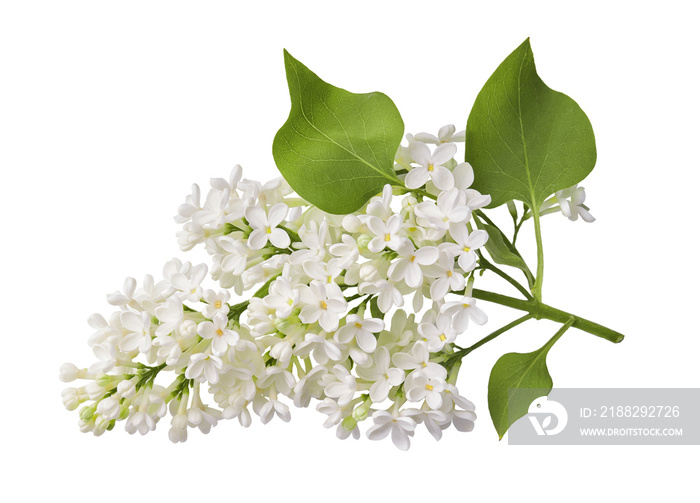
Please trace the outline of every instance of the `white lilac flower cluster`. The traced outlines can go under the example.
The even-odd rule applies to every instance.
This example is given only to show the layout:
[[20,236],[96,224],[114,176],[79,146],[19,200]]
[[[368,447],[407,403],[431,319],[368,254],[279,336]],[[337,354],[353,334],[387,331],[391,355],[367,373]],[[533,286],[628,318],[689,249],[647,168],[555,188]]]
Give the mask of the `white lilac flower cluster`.
[[[190,427],[206,433],[221,419],[237,418],[243,427],[251,424],[251,411],[265,424],[276,416],[286,422],[291,418],[287,400],[302,408],[317,400],[316,409],[326,416],[324,427],[335,427],[338,438],[359,437],[358,423],[370,418],[373,424],[365,433],[371,440],[390,436],[398,448],[407,450],[417,425],[422,423],[437,440],[450,424],[462,431],[471,431],[475,421],[474,404],[461,396],[455,386],[459,365],[449,358],[456,338],[466,330],[470,321],[481,325],[488,319],[470,296],[471,276],[476,266],[476,251],[487,242],[487,234],[470,226],[471,212],[490,203],[490,197],[469,188],[474,178],[471,165],[453,160],[464,134],[447,125],[435,136],[424,133],[413,136],[397,152],[395,169],[409,191],[388,187],[358,212],[343,216],[327,214],[298,198],[282,178],[265,184],[241,178],[241,168],[236,166],[228,179],[215,178],[203,203],[197,184],[178,210],[176,221],[184,225],[177,238],[184,252],[202,243],[211,256],[211,268],[174,259],[165,264],[160,282],[147,275],[140,286],[128,277],[122,291],[108,295],[108,302],[118,309],[107,319],[96,313],[88,321],[95,331],[88,341],[98,361],[86,370],[67,363],[61,367],[60,378],[67,383],[78,378],[92,381],[84,387],[65,389],[62,400],[69,410],[80,408],[80,430],[100,435],[123,419],[128,433],[149,433],[168,412],[172,416],[169,437],[174,442],[185,441]],[[204,405],[201,384],[205,384],[216,406]],[[168,370],[176,377],[169,385],[159,384]],[[205,287],[207,273],[220,285],[214,289]],[[411,297],[414,315],[405,311],[405,297]],[[421,197],[428,191],[435,199]]]

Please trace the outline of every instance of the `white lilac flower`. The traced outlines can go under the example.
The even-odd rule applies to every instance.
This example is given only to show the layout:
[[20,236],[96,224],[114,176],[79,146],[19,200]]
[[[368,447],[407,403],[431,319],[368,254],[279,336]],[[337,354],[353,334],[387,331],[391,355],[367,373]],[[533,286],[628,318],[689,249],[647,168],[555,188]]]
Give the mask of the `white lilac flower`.
[[419,142],[412,142],[409,146],[409,151],[411,156],[420,166],[412,168],[406,176],[405,183],[407,188],[412,189],[416,189],[422,187],[430,179],[439,190],[448,190],[454,186],[454,180],[452,172],[443,165],[453,158],[457,151],[457,147],[451,143],[447,143],[439,145],[431,155],[429,147],[425,143]]
[[259,416],[263,424],[268,424],[276,415],[283,421],[288,423],[291,419],[291,414],[288,406],[276,399],[265,400],[261,395],[258,395],[253,403],[254,410]]
[[340,343],[347,344],[354,339],[362,350],[367,353],[371,353],[377,348],[377,341],[374,334],[378,333],[384,329],[384,321],[374,318],[363,319],[355,314],[347,315],[346,324],[337,331],[335,335],[335,340]]
[[470,272],[476,267],[476,256],[475,251],[484,246],[488,239],[488,233],[483,230],[476,230],[470,233],[465,225],[455,226],[450,228],[450,234],[456,243],[445,243],[444,247],[457,258],[460,268],[465,272]]
[[88,345],[92,346],[104,342],[109,339],[113,339],[121,336],[122,332],[119,312],[115,312],[110,318],[110,322],[108,323],[103,316],[97,313],[91,315],[88,319],[88,325],[96,331],[88,338]]
[[417,369],[410,373],[406,378],[404,385],[407,399],[412,402],[417,402],[425,399],[428,406],[432,409],[439,409],[443,403],[442,393],[445,383],[443,379],[431,372],[425,373],[422,369]]
[[285,395],[289,395],[296,384],[296,381],[291,373],[287,370],[281,367],[275,366],[269,366],[265,368],[265,376],[258,380],[257,385],[260,389],[265,389],[274,386],[275,390]]
[[351,437],[356,440],[360,438],[360,431],[357,425],[351,430],[346,429],[342,423],[337,426],[336,431],[336,436],[338,439],[343,440]]
[[484,207],[491,203],[491,195],[483,195],[477,191],[472,189],[465,190],[466,201],[466,205],[473,211]]
[[365,282],[360,285],[359,289],[360,293],[377,295],[377,304],[381,312],[386,314],[391,310],[393,306],[402,307],[404,303],[403,295],[396,287],[393,282],[383,279],[375,282]]
[[169,281],[173,286],[182,292],[180,296],[182,300],[189,300],[195,302],[201,300],[203,292],[201,284],[206,276],[208,268],[205,264],[199,264],[193,267],[185,273],[181,272],[176,272],[170,276]]
[[202,309],[202,314],[211,320],[217,314],[227,315],[230,309],[228,302],[232,296],[228,290],[221,290],[218,292],[211,290],[206,290],[203,295],[203,300],[208,304]]
[[460,200],[460,191],[455,188],[440,193],[436,203],[429,201],[419,203],[416,207],[416,216],[427,219],[430,224],[439,229],[447,229],[456,224],[461,224],[467,221],[471,218],[471,210],[464,202]]
[[279,248],[286,248],[290,246],[291,242],[289,235],[283,230],[276,227],[287,217],[288,207],[285,203],[278,203],[271,207],[267,215],[265,210],[258,206],[250,206],[245,209],[245,216],[253,230],[248,239],[248,245],[250,249],[255,250],[263,249],[269,241],[273,246]]
[[322,260],[326,257],[326,249],[328,238],[328,222],[324,220],[320,223],[312,219],[308,225],[304,225],[299,229],[298,233],[301,243],[295,243],[294,247],[303,246],[307,248],[294,251],[290,256],[289,261],[293,264],[301,264],[306,261],[313,260],[311,261]]
[[340,290],[335,284],[325,284],[317,280],[313,280],[309,285],[300,287],[300,300],[306,304],[301,310],[299,316],[302,322],[306,324],[318,322],[325,331],[330,332],[335,331],[338,327],[340,313],[343,313],[347,308],[347,303]]
[[392,214],[391,204],[393,193],[393,189],[390,184],[386,184],[383,188],[381,197],[372,198],[368,204],[366,210],[366,214],[376,216],[383,221],[387,221]]
[[[164,264],[161,282],[147,274],[139,288],[134,278],[127,278],[121,291],[107,296],[116,311],[106,318],[96,314],[88,321],[94,332],[88,341],[98,361],[85,369],[65,363],[58,372],[61,380],[88,379],[86,387],[66,389],[61,396],[67,409],[80,409],[80,430],[100,435],[122,419],[129,433],[152,431],[169,409],[171,416],[168,435],[173,442],[186,441],[190,426],[206,433],[222,418],[236,418],[244,428],[252,424],[250,406],[264,424],[276,416],[287,422],[291,416],[283,395],[302,408],[319,399],[317,410],[326,416],[324,427],[335,426],[337,438],[360,437],[360,423],[372,413],[373,423],[367,436],[374,440],[390,435],[399,448],[408,450],[417,423],[423,424],[436,439],[450,425],[463,432],[474,428],[474,406],[446,381],[447,370],[439,364],[467,321],[486,322],[486,317],[467,296],[460,302],[444,302],[444,294],[464,288],[464,273],[476,267],[475,251],[487,241],[485,231],[467,232],[471,212],[488,204],[491,198],[470,188],[475,177],[470,164],[454,162],[455,142],[462,139],[453,126],[445,126],[436,135],[407,135],[409,146],[398,149],[395,166],[410,189],[424,186],[437,196],[435,203],[422,199],[418,192],[396,191],[389,184],[361,210],[349,215],[331,215],[306,203],[280,178],[265,184],[242,178],[240,166],[235,166],[228,178],[213,178],[204,202],[196,184],[174,218],[182,225],[176,238],[184,250],[202,242],[211,259],[210,266],[173,259]],[[559,193],[562,212],[584,216],[575,208],[583,203],[582,190]],[[433,302],[419,324],[402,309],[405,295],[413,295],[414,312],[423,310],[423,298]],[[365,319],[368,299],[359,296],[371,296],[384,316],[396,308],[390,327],[378,316]],[[235,303],[248,306],[244,312],[231,313],[231,291],[241,297],[246,290],[257,292]],[[200,399],[200,383],[205,383],[217,406],[206,407]],[[184,373],[165,387],[158,384],[168,372]],[[210,290],[203,280],[209,274],[222,290]],[[377,412],[375,404],[391,399],[393,406]],[[401,409],[406,400],[423,404],[418,408]],[[361,302],[348,315],[348,298]]]
[[369,392],[370,398],[373,403],[379,403],[385,400],[388,396],[391,387],[400,385],[403,381],[406,373],[400,369],[391,367],[391,360],[389,352],[386,347],[378,347],[373,356],[373,365],[368,368],[358,368],[357,371],[358,376],[368,381],[372,382]]
[[291,287],[289,280],[283,277],[279,277],[272,282],[269,288],[269,294],[263,298],[263,303],[266,307],[275,311],[275,316],[279,318],[285,318],[289,316],[299,300],[300,296],[299,291]]
[[204,382],[207,381],[212,384],[216,384],[219,379],[219,373],[223,367],[223,363],[220,357],[203,353],[196,353],[191,356],[189,362],[188,366],[185,372],[185,377],[188,379],[194,379],[200,382]]
[[226,211],[225,211],[230,199],[230,192],[227,188],[223,190],[211,189],[208,194],[204,204],[201,209],[193,214],[191,218],[193,222],[201,226],[207,226],[217,228],[225,223]]
[[126,277],[123,288],[123,292],[116,291],[111,294],[107,295],[107,300],[111,305],[118,306],[126,306],[130,304],[135,305],[134,295],[137,283],[135,279],[131,277]]
[[200,189],[197,184],[193,184],[192,187],[191,195],[186,196],[185,204],[184,203],[178,207],[178,215],[173,218],[177,223],[184,223],[190,220],[193,214],[201,209],[200,204]]
[[448,251],[444,251],[440,253],[437,264],[431,266],[427,274],[432,277],[436,278],[430,286],[430,296],[432,300],[437,301],[443,299],[449,291],[457,291],[461,290],[465,287],[466,281],[463,274],[454,270],[454,256]]
[[168,433],[169,439],[174,443],[185,442],[187,439],[187,418],[185,414],[175,414],[171,421],[171,428]]
[[329,252],[339,259],[339,264],[341,268],[346,269],[351,265],[356,262],[359,257],[359,249],[357,243],[353,237],[347,234],[343,234],[341,237],[342,243],[335,243],[329,247]]
[[439,315],[434,323],[421,323],[418,327],[418,332],[424,339],[428,346],[428,351],[435,353],[441,351],[445,345],[453,342],[456,338],[457,334],[456,330],[452,327],[452,320],[450,316],[446,315]]
[[204,339],[211,340],[211,349],[215,356],[222,356],[228,351],[229,347],[235,346],[239,340],[239,334],[228,328],[228,319],[226,315],[218,312],[211,321],[207,321],[201,322],[198,326],[198,334]]
[[117,363],[116,346],[109,342],[104,342],[102,343],[93,345],[92,348],[93,352],[99,361],[91,365],[88,369],[88,373],[106,373],[113,369]]
[[331,398],[326,398],[316,406],[316,410],[327,416],[326,420],[323,425],[325,428],[329,428],[338,424],[341,422],[348,412],[348,407],[343,407],[339,405],[339,403]]
[[250,413],[247,408],[250,401],[242,397],[238,397],[234,402],[234,403],[227,407],[222,412],[222,417],[225,419],[229,419],[237,417],[241,426],[248,428],[252,424],[252,419]]
[[388,276],[394,281],[399,281],[404,280],[410,288],[418,288],[423,281],[423,273],[421,266],[431,265],[437,261],[439,254],[438,249],[433,246],[424,246],[416,251],[412,242],[407,239],[397,251],[400,258],[393,261],[388,271]]
[[151,332],[152,328],[151,317],[149,313],[145,312],[138,314],[128,311],[121,313],[121,323],[128,332],[120,342],[118,346],[120,351],[127,352],[138,350],[142,353],[147,353],[151,348],[152,340],[153,336]]
[[331,259],[328,263],[313,261],[307,261],[303,263],[303,271],[313,280],[318,280],[329,284],[334,282],[336,278],[340,275],[344,268],[340,260],[338,259]]
[[197,427],[202,433],[207,434],[211,429],[214,425],[215,427],[221,417],[221,412],[217,410],[202,404],[198,394],[196,394],[191,408],[187,410],[186,415],[188,426],[193,427]]
[[332,371],[328,376],[333,378],[333,380],[325,386],[324,391],[328,397],[337,399],[338,405],[342,407],[349,404],[353,398],[357,388],[355,377],[344,367],[341,365],[337,364],[333,366]]
[[401,216],[397,214],[392,214],[386,222],[375,216],[370,216],[367,221],[367,225],[375,236],[368,244],[368,249],[374,253],[379,253],[388,247],[392,250],[397,250],[404,240],[399,234],[403,221]]
[[540,212],[553,205],[555,202],[559,204],[562,214],[572,221],[576,221],[580,215],[585,222],[593,222],[595,219],[584,205],[585,199],[585,188],[576,185],[556,192],[554,196],[543,203]]
[[441,410],[425,409],[405,409],[405,413],[414,419],[418,423],[423,423],[426,427],[431,435],[437,440],[442,439],[442,430],[447,427],[450,419],[448,415]]
[[184,320],[184,314],[182,300],[176,296],[172,296],[162,305],[155,308],[155,315],[160,323],[154,332],[157,337],[170,334],[179,328]]
[[465,131],[456,132],[455,126],[450,124],[442,127],[439,130],[437,136],[424,132],[418,133],[413,136],[413,140],[417,141],[439,145],[440,144],[452,142],[465,142]]
[[343,356],[342,346],[337,343],[331,338],[325,337],[325,331],[320,334],[307,333],[305,337],[305,340],[296,344],[294,351],[296,355],[304,358],[311,354],[319,365],[324,365],[330,360],[337,362],[342,360]]
[[371,440],[379,440],[385,438],[391,433],[392,440],[395,446],[401,450],[405,451],[410,448],[410,438],[414,433],[416,427],[416,423],[409,415],[402,411],[397,415],[392,414],[387,411],[375,411],[372,416],[374,424],[367,432],[366,436]]
[[219,190],[223,190],[227,189],[234,195],[242,176],[242,169],[240,165],[236,164],[232,169],[228,180],[221,178],[210,178],[210,185],[214,188]]
[[322,381],[328,372],[326,368],[320,365],[315,367],[307,374],[298,381],[294,387],[294,402],[295,406],[303,408],[308,407],[312,398],[319,399],[323,396],[324,388]]
[[225,272],[235,275],[240,275],[246,268],[249,250],[243,241],[227,236],[223,236],[218,238],[215,242],[222,254],[221,263],[220,267]]
[[482,310],[475,306],[476,301],[471,297],[464,296],[462,300],[458,301],[448,302],[442,305],[440,312],[453,316],[453,324],[456,330],[461,333],[467,328],[470,319],[478,325],[484,325],[487,321],[487,316]]
[[427,376],[443,380],[446,378],[446,369],[442,366],[436,363],[429,361],[429,351],[427,343],[423,341],[419,341],[414,344],[409,353],[401,352],[395,353],[392,357],[393,364],[399,369],[408,370],[420,369]]
[[184,251],[188,251],[194,248],[198,244],[204,242],[206,235],[206,230],[200,225],[194,222],[189,222],[184,225],[182,230],[177,232],[176,237],[181,250]]

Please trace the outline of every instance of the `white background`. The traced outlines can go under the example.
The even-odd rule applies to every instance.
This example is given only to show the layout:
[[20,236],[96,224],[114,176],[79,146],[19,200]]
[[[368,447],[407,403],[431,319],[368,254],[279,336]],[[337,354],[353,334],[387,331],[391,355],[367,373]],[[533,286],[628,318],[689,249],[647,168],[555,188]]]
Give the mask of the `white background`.
[[[235,421],[223,422],[207,436],[192,431],[187,444],[172,445],[167,438],[167,422],[146,437],[127,435],[121,425],[99,439],[77,431],[77,413],[62,409],[58,368],[65,360],[87,367],[94,359],[86,343],[91,331],[85,321],[92,312],[110,313],[104,294],[120,288],[125,276],[159,275],[164,262],[174,256],[189,258],[177,248],[173,215],[194,181],[205,186],[211,176],[227,176],[232,164],[241,163],[248,177],[266,180],[278,175],[271,154],[271,140],[290,110],[281,53],[284,47],[327,81],[355,92],[381,90],[393,98],[404,118],[407,132],[436,131],[443,123],[464,126],[476,93],[499,63],[529,35],[542,80],[576,99],[595,126],[598,166],[584,182],[596,223],[570,222],[558,214],[545,218],[545,301],[622,331],[628,338],[619,346],[573,329],[549,353],[549,368],[557,387],[699,387],[697,220],[699,113],[697,67],[699,43],[691,2],[511,2],[358,2],[331,2],[3,2],[0,11],[0,155],[2,174],[2,415],[2,500],[27,501],[33,497],[88,497],[106,501],[197,497],[208,500],[254,497],[259,501],[384,499],[521,500],[687,500],[695,498],[698,447],[517,447],[498,441],[487,411],[486,386],[491,366],[502,353],[537,349],[557,329],[553,323],[532,321],[473,353],[464,363],[459,389],[477,405],[477,428],[468,435],[449,430],[438,444],[421,428],[406,454],[387,442],[337,441],[314,410],[293,411],[293,421],[241,429]],[[465,335],[465,346],[518,315],[482,302],[491,323]],[[508,294],[508,284],[481,282]]]

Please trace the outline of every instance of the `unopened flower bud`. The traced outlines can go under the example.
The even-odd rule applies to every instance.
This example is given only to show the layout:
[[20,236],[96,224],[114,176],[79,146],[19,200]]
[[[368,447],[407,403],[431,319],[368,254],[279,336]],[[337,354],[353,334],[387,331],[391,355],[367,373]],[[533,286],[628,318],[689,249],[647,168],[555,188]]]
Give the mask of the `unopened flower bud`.
[[72,382],[77,378],[79,370],[77,366],[71,363],[65,363],[60,366],[59,372],[59,379],[64,382]]

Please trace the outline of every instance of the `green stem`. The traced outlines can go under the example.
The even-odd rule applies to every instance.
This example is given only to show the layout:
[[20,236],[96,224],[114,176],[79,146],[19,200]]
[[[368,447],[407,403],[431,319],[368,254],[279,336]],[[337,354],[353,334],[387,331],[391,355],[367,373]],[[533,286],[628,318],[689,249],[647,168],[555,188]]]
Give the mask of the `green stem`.
[[562,326],[548,342],[543,346],[542,350],[548,351],[558,340],[575,322],[575,317],[572,315]]
[[479,347],[494,339],[503,333],[528,320],[534,318],[534,314],[528,314],[522,317],[521,317],[491,333],[471,346],[460,350],[452,354],[447,360],[446,365],[449,365],[451,361],[459,360]]
[[485,269],[490,270],[498,275],[510,283],[529,300],[533,299],[532,295],[518,282],[513,278],[490,262],[484,258],[482,253],[479,251],[476,252],[479,257],[479,265]]
[[535,234],[537,245],[537,270],[535,282],[532,288],[532,294],[537,301],[541,301],[542,297],[543,269],[544,271],[544,258],[539,212],[533,211]]
[[514,229],[514,233],[512,241],[513,246],[515,247],[515,245],[517,238],[519,232],[524,222],[529,216],[530,214],[526,206],[524,204],[524,212],[522,217],[515,227]]
[[566,323],[573,317],[572,325],[573,327],[615,343],[619,343],[624,339],[624,335],[606,327],[581,317],[555,308],[542,303],[536,300],[522,300],[495,293],[477,289],[472,290],[472,297],[489,302],[495,303],[530,313],[536,319],[546,319],[562,323]]

